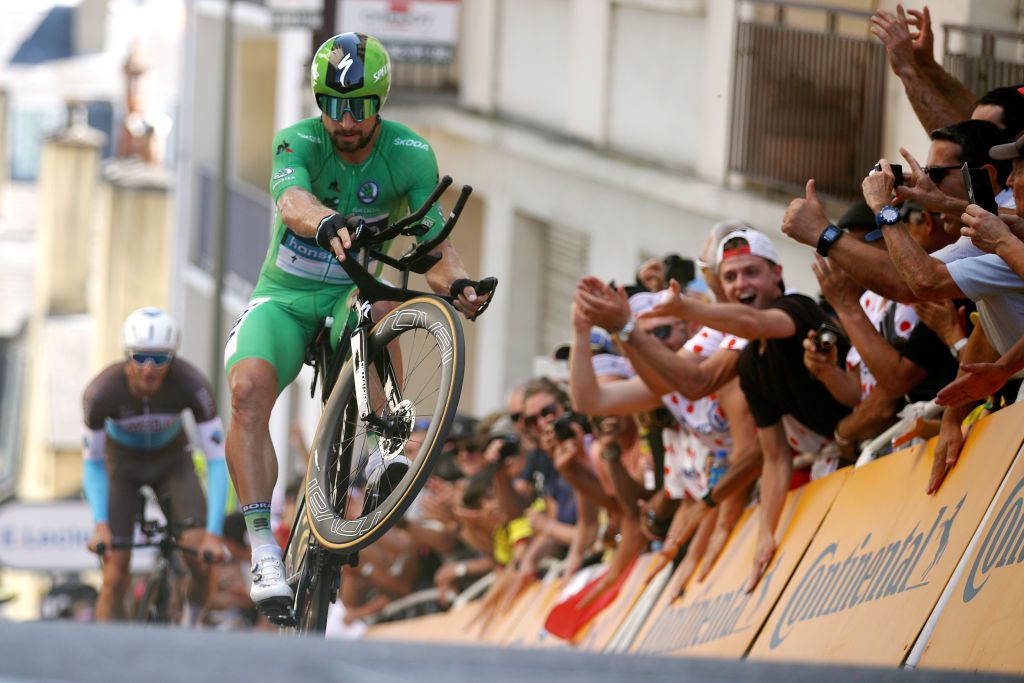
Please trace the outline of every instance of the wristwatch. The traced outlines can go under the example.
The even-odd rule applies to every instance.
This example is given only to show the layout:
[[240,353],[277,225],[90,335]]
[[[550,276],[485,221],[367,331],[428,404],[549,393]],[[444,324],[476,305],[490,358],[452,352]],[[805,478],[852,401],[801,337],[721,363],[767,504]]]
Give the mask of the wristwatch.
[[954,358],[959,358],[959,354],[962,349],[968,344],[968,340],[965,336],[957,341],[949,347],[950,351]]
[[717,503],[712,496],[712,491],[710,488],[707,493],[701,498],[702,502],[710,508],[716,507]]
[[893,225],[900,222],[900,214],[899,209],[891,205],[884,205],[876,216],[876,224],[880,227]]
[[631,334],[634,330],[636,325],[636,320],[631,318],[621,329],[616,332],[616,337],[620,343],[624,344],[628,342]]
[[603,460],[610,462],[617,460],[622,456],[622,447],[617,443],[612,443],[602,448],[600,455]]
[[836,226],[829,224],[819,237],[816,250],[821,256],[826,257],[829,250],[834,244],[843,234],[842,230]]

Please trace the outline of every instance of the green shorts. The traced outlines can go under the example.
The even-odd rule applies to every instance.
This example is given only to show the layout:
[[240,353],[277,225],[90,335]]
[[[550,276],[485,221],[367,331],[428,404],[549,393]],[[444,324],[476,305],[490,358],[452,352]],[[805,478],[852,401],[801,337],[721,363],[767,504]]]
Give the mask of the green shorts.
[[277,376],[278,394],[296,378],[302,366],[307,348],[325,318],[331,316],[337,321],[332,328],[331,341],[333,349],[337,347],[338,338],[343,330],[349,296],[355,290],[354,286],[327,286],[315,291],[298,290],[284,287],[262,279],[257,285],[248,304],[230,330],[226,344],[224,358],[226,374],[238,361],[249,358],[260,358],[270,363],[275,369]]

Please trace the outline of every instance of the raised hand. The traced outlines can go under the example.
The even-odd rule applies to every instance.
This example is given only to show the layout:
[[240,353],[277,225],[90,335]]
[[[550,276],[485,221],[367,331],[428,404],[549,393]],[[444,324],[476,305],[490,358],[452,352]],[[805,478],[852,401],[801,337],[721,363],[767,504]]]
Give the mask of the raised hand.
[[967,363],[961,365],[961,370],[965,373],[943,388],[937,395],[936,402],[940,405],[951,407],[958,407],[969,403],[983,400],[1003,387],[1013,374],[1012,370],[997,362],[995,363]]
[[974,245],[986,252],[995,253],[1000,246],[1008,244],[1010,240],[1018,241],[1017,237],[1011,232],[1007,221],[1002,220],[1001,216],[995,215],[972,203],[962,215],[961,219],[965,226],[961,228],[961,235],[970,237]]
[[811,179],[807,183],[805,190],[805,197],[792,200],[783,218],[782,229],[783,233],[800,243],[813,247],[817,245],[819,237],[829,223],[816,192],[815,180]]

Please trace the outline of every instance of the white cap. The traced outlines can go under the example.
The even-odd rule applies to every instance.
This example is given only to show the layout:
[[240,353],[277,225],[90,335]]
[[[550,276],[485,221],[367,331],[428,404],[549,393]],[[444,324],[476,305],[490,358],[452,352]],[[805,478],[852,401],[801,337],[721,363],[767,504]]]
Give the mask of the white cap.
[[636,293],[629,297],[629,303],[632,315],[635,317],[649,310],[662,301],[663,296],[661,292],[651,292],[644,291]]
[[732,218],[717,222],[710,229],[708,239],[701,255],[697,260],[698,267],[716,272],[718,262],[716,257],[718,249],[723,237],[734,231],[752,227],[746,220]]
[[[721,239],[717,249],[716,264],[720,268],[724,260],[731,256],[742,254],[750,254],[761,257],[775,264],[779,264],[779,258],[772,242],[764,233],[752,228],[745,228],[730,232]],[[724,252],[724,244],[735,238],[743,238],[748,246],[734,249]]]

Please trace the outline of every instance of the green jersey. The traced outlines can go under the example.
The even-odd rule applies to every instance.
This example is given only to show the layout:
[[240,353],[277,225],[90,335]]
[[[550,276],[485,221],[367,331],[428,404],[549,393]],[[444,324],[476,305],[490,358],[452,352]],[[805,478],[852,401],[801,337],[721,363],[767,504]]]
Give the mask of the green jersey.
[[[274,139],[273,171],[269,188],[275,203],[288,187],[298,186],[311,192],[321,203],[344,216],[357,214],[367,222],[392,222],[421,207],[438,183],[437,162],[432,149],[423,138],[404,125],[381,119],[379,135],[368,158],[356,166],[340,160],[320,117],[303,120],[278,132]],[[302,290],[321,289],[325,285],[349,287],[353,284],[333,254],[317,245],[314,239],[300,236],[284,224],[277,212],[270,246],[260,273],[260,282],[271,282],[285,288]],[[430,229],[419,241],[429,239],[439,232],[444,222],[439,205],[435,204],[422,223]]]

